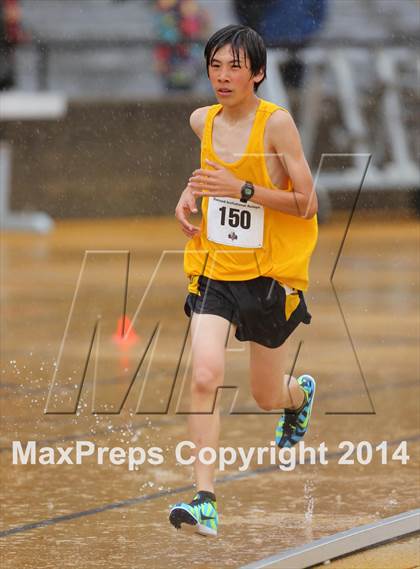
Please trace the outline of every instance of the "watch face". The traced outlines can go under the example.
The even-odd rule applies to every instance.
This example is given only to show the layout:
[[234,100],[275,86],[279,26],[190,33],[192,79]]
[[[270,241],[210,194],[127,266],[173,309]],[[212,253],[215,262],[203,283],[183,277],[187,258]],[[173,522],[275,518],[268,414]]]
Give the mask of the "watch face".
[[254,192],[254,189],[251,183],[246,182],[243,187],[242,185],[241,194],[241,201],[245,202],[249,200],[253,196]]

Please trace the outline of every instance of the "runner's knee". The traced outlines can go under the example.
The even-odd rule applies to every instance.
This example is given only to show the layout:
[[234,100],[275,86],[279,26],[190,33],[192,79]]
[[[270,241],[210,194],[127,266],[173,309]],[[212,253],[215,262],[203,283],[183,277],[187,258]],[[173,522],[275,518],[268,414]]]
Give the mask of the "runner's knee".
[[212,365],[201,365],[196,367],[193,371],[191,387],[192,391],[199,393],[214,393],[218,386],[222,385],[223,371],[223,367],[213,363]]

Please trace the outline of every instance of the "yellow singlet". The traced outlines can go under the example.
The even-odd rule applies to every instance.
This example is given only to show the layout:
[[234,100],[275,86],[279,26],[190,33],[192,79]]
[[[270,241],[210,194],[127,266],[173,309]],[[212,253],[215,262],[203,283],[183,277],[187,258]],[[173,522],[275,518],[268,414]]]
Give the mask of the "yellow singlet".
[[[211,279],[236,281],[253,279],[262,276],[270,277],[293,288],[305,291],[308,287],[308,271],[309,261],[317,240],[317,218],[305,219],[268,208],[264,208],[263,245],[259,248],[246,248],[217,243],[208,239],[207,232],[207,214],[210,200],[205,196],[202,200],[202,212],[201,233],[187,242],[184,255],[184,269],[190,280],[189,291],[195,292],[198,276],[202,274]],[[223,105],[217,104],[210,107],[207,114],[201,145],[201,168],[212,168],[204,161],[208,159],[218,163],[229,170],[239,179],[277,191],[292,191],[291,179],[288,180],[288,187],[282,190],[276,189],[269,176],[264,155],[264,131],[267,120],[273,112],[279,109],[286,110],[268,101],[260,100],[245,153],[234,163],[223,162],[215,153],[212,144],[213,119],[220,111]]]

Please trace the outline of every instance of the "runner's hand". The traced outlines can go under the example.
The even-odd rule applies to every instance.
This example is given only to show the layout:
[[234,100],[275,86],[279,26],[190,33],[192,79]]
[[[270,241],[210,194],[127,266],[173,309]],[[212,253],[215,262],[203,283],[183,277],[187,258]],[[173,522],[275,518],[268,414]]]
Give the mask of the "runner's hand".
[[205,160],[214,170],[200,169],[195,170],[189,180],[189,185],[192,189],[195,197],[211,196],[228,197],[240,199],[241,195],[241,189],[244,183],[233,175],[229,170],[210,160]]
[[196,198],[193,194],[192,190],[188,185],[182,193],[175,210],[175,216],[181,224],[181,228],[184,233],[187,237],[191,238],[200,233],[200,228],[193,225],[189,223],[188,218],[191,213],[197,213]]

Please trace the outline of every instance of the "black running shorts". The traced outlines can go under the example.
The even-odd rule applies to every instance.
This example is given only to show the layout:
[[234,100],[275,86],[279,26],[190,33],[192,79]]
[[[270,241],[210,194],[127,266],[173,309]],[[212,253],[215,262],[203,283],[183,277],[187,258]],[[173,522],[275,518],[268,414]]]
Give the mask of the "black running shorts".
[[197,279],[195,293],[189,292],[183,309],[189,318],[192,313],[213,314],[225,318],[236,326],[236,338],[241,341],[252,341],[270,348],[275,348],[283,344],[288,337],[301,322],[309,324],[311,320],[302,291],[283,286],[276,280],[266,277],[259,277],[255,279],[243,281],[223,281],[210,279],[202,275],[198,277],[191,277]]

